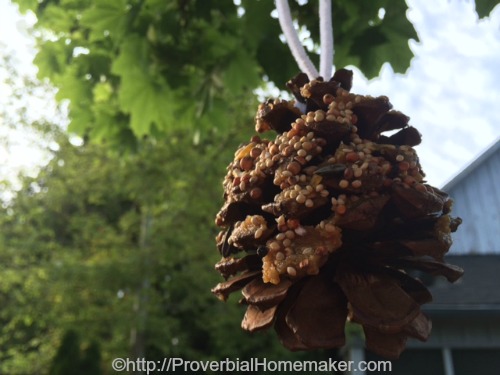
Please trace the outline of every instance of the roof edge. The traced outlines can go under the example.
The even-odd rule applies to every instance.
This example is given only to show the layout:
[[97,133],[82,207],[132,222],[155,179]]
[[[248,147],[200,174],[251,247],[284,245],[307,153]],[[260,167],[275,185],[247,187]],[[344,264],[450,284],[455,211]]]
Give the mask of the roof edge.
[[440,190],[446,191],[452,189],[456,185],[474,170],[481,164],[496,152],[500,149],[500,137],[495,140],[491,146],[487,148],[484,152],[477,157],[468,165],[463,169],[443,186]]
[[432,306],[424,306],[423,311],[431,313],[442,312],[496,312],[500,311],[500,304],[496,303],[490,304],[444,304],[438,305],[436,304]]

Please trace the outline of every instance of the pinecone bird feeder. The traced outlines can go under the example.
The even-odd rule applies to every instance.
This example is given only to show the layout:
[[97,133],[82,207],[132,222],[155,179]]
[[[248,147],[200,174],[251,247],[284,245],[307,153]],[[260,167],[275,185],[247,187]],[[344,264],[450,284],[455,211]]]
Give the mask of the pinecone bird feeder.
[[[431,301],[432,296],[422,282],[410,275],[410,269],[446,277],[451,283],[461,277],[464,270],[444,262],[443,257],[451,246],[450,233],[456,230],[461,220],[450,216],[452,201],[445,193],[427,184],[414,147],[422,141],[419,132],[408,124],[409,118],[400,112],[393,110],[388,98],[383,96],[375,98],[351,93],[352,72],[341,68],[328,81],[318,78],[310,80],[303,72],[286,84],[295,97],[295,103],[284,100],[270,100],[260,105],[256,115],[256,132],[275,131],[275,139],[264,139],[257,135],[239,147],[223,181],[225,203],[217,215],[216,224],[222,229],[216,240],[222,259],[215,267],[226,280],[211,290],[223,301],[233,292],[242,290],[241,304],[247,305],[241,328],[253,332],[273,327],[283,345],[291,350],[303,350],[342,347],[345,343],[344,326],[348,320],[362,325],[368,350],[389,358],[397,358],[404,349],[408,336],[425,341],[431,332],[431,322],[421,311],[421,306]],[[383,134],[389,131],[397,131],[389,136]]]

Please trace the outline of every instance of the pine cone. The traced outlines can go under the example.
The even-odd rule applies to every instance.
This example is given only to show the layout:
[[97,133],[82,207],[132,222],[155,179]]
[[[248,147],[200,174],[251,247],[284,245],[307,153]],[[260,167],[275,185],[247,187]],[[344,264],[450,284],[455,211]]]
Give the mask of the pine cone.
[[[302,73],[287,83],[296,99],[295,105],[285,100],[270,100],[260,105],[256,117],[256,131],[261,132],[273,130],[278,134],[273,141],[256,136],[238,148],[223,183],[225,203],[216,218],[216,224],[223,229],[215,239],[222,258],[215,268],[227,279],[211,290],[223,301],[234,291],[242,290],[243,298],[240,302],[247,306],[241,328],[253,332],[273,325],[283,345],[291,350],[339,347],[345,345],[344,326],[348,319],[363,326],[367,348],[378,354],[396,359],[404,349],[408,336],[425,341],[430,334],[431,322],[421,311],[420,306],[432,300],[432,296],[422,283],[408,274],[406,270],[415,269],[435,275],[444,275],[451,283],[461,277],[464,270],[444,262],[443,257],[451,245],[450,233],[456,230],[461,220],[450,216],[452,201],[444,192],[427,184],[414,147],[422,141],[419,132],[408,124],[409,118],[393,109],[387,97],[374,97],[351,94],[352,71],[341,69],[327,83],[319,79],[311,81]],[[381,133],[395,130],[394,135],[386,136]],[[305,115],[297,107],[305,107]]]

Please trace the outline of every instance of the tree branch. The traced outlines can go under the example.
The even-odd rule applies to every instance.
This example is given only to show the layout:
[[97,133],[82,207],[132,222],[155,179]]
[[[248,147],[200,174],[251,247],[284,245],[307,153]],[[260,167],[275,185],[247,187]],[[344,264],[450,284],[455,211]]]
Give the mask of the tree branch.
[[304,48],[300,42],[297,32],[294,28],[289,6],[287,0],[276,0],[276,6],[278,13],[278,17],[281,27],[293,56],[301,70],[307,74],[310,79],[318,78],[318,72],[309,58]]
[[320,75],[326,80],[330,79],[332,74],[333,58],[334,54],[333,39],[332,14],[332,7],[331,0],[320,0],[319,3],[320,35]]

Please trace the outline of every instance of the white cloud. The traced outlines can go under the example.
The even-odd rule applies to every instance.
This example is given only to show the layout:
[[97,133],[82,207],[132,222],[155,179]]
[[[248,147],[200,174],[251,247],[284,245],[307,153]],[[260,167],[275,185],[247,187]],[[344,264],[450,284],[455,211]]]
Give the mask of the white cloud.
[[500,72],[498,68],[500,64],[500,7],[496,8],[490,17],[478,22],[473,2],[437,0],[430,2],[411,0],[408,15],[419,35],[419,42],[409,42],[415,56],[406,75],[395,74],[386,67],[382,68],[380,77],[369,82],[359,78],[359,72],[355,73],[355,86],[352,91],[364,92],[374,95],[388,95],[395,109],[400,110],[412,118],[410,122],[423,134],[423,141],[418,150],[428,181],[435,185],[440,186],[457,174],[500,136]]

